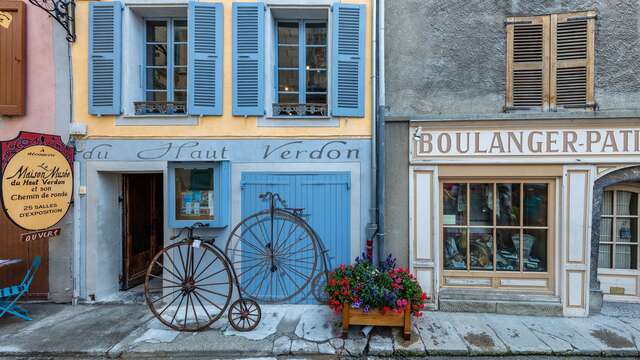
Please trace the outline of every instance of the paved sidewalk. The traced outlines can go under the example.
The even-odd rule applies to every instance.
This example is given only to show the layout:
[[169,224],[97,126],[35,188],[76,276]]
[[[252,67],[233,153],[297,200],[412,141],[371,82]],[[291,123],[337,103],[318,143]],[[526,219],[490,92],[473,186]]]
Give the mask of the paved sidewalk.
[[103,358],[214,358],[311,356],[344,357],[382,357],[465,356],[470,355],[486,357],[524,355],[553,356],[622,356],[632,358],[639,356],[640,340],[640,305],[607,303],[602,314],[583,319],[459,313],[428,312],[414,323],[414,333],[411,341],[403,341],[399,332],[377,327],[366,338],[356,326],[347,340],[340,339],[340,319],[331,313],[327,307],[302,305],[263,307],[263,320],[257,329],[248,333],[236,333],[222,319],[208,331],[197,333],[180,333],[169,330],[155,320],[145,305],[77,305],[29,304],[35,322],[26,322],[10,317],[0,318],[0,357],[9,358],[48,357]]

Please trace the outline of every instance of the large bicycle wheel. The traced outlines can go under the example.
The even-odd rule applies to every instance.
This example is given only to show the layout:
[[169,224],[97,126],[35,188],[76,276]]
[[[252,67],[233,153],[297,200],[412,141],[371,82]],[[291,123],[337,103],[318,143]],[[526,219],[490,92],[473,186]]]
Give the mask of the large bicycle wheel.
[[274,208],[273,215],[269,209],[252,215],[245,219],[234,228],[229,237],[225,251],[236,271],[240,289],[245,297],[262,302],[271,303],[283,302],[291,299],[305,289],[315,273],[319,254],[316,235],[304,220],[286,211]]
[[232,273],[222,253],[205,243],[194,241],[183,241],[166,247],[155,256],[147,271],[145,282],[145,296],[147,304],[155,317],[165,325],[179,331],[199,331],[208,327],[223,315],[231,300],[233,288]]

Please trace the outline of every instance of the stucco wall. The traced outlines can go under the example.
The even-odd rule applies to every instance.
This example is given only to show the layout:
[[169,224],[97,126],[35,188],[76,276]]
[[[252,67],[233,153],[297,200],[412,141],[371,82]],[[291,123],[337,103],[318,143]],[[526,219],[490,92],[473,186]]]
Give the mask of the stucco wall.
[[[55,65],[53,59],[54,52],[53,47],[53,22],[45,12],[27,3],[26,12],[27,19],[26,60],[26,112],[24,116],[0,117],[0,140],[6,140],[14,138],[20,131],[34,131],[48,133],[56,133],[56,99],[55,94],[56,88]],[[63,37],[61,42],[55,44],[66,47],[66,41]]]
[[386,104],[391,115],[495,114],[501,112],[504,104],[506,39],[504,22],[508,16],[526,16],[588,10],[596,10],[598,15],[596,22],[596,100],[600,110],[639,110],[640,105],[640,3],[636,0],[597,0],[581,1],[559,0],[491,0],[478,1],[456,0],[386,0],[385,5],[385,48]]

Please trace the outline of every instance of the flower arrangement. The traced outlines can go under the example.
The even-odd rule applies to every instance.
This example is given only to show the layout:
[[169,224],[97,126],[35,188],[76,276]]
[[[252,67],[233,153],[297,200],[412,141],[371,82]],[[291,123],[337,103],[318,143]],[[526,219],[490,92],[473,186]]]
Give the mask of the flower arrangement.
[[352,308],[361,310],[366,313],[371,309],[381,309],[384,313],[388,312],[403,313],[406,307],[410,306],[411,314],[415,316],[421,316],[428,297],[422,290],[415,277],[406,269],[396,266],[396,260],[390,255],[378,266],[373,265],[365,255],[358,257],[353,265],[342,265],[330,274],[325,290],[329,298],[328,305],[337,313],[341,312],[344,304],[348,304]]

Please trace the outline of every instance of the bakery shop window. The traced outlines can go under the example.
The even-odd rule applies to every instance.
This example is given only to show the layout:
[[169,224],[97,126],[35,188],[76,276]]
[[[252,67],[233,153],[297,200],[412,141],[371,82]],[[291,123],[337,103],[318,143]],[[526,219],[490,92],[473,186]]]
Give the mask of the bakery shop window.
[[550,271],[550,255],[552,234],[551,219],[551,182],[539,181],[511,181],[487,181],[471,182],[447,181],[442,184],[442,207],[441,222],[443,258],[444,270],[475,272],[510,273],[545,273]]
[[190,226],[198,222],[214,227],[223,227],[227,225],[228,203],[229,166],[227,162],[219,162],[215,163],[172,163],[169,167],[170,220],[170,225],[174,227]]
[[599,268],[622,269],[638,269],[638,232],[639,228],[638,215],[639,200],[637,188],[630,186],[619,186],[605,190],[603,199],[602,212],[600,223]]

